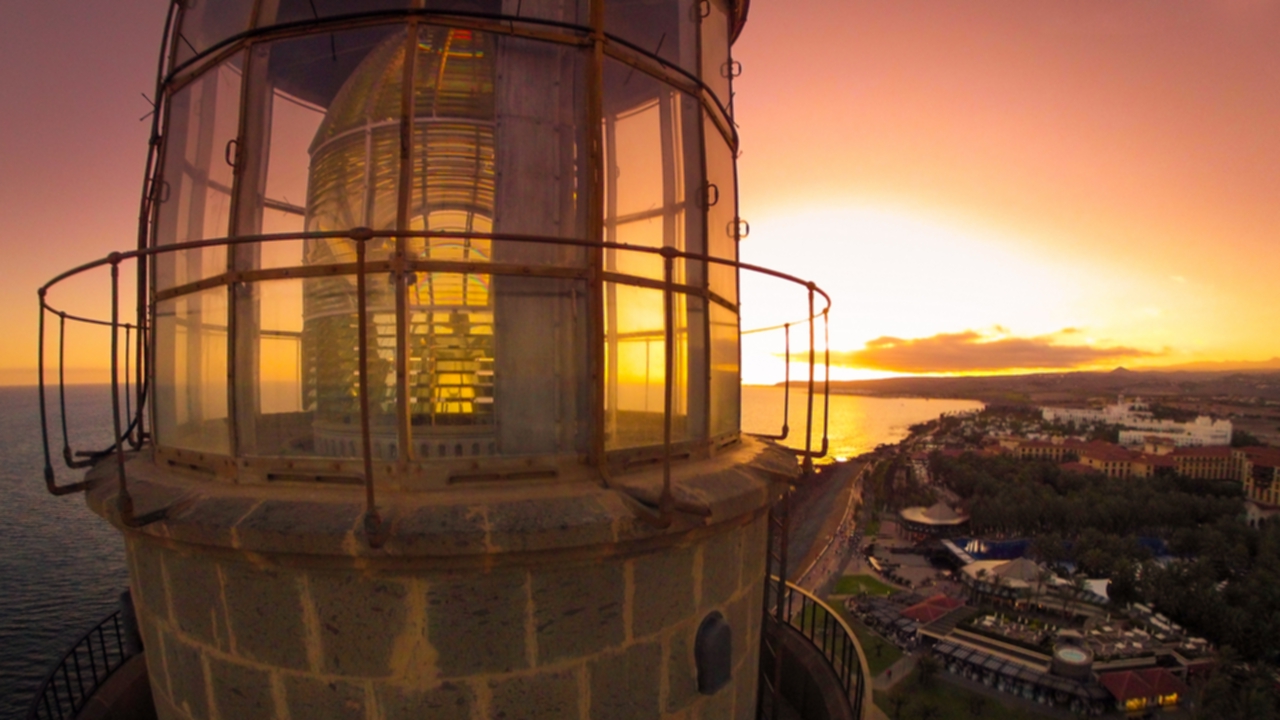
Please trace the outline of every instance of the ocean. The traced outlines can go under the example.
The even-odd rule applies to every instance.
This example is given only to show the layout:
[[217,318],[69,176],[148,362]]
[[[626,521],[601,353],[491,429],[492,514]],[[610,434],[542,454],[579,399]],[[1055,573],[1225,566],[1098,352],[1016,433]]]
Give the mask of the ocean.
[[[0,554],[0,718],[21,718],[45,673],[79,636],[116,608],[118,597],[128,582],[119,534],[89,511],[80,496],[52,497],[44,488],[37,391],[32,387],[0,387],[0,480],[4,501],[0,503],[0,528],[4,534]],[[979,408],[981,403],[967,401],[831,396],[829,457],[850,457],[905,438],[908,426],[951,412]],[[75,449],[100,449],[111,441],[110,391],[104,386],[77,386],[67,389],[68,425]],[[783,390],[775,387],[743,387],[743,431],[776,435],[782,426]],[[63,467],[56,393],[50,393],[51,427],[59,484],[77,481],[81,473]],[[790,412],[791,436],[784,442],[794,447],[804,447],[805,394],[793,391]],[[815,403],[814,447],[821,445],[821,402]]]

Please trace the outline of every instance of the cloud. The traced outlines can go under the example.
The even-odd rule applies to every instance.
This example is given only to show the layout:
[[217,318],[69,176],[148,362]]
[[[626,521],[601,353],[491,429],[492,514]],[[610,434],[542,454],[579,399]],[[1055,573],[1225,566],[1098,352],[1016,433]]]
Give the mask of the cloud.
[[956,373],[1046,369],[1068,369],[1100,365],[1129,358],[1145,357],[1160,354],[1126,347],[1098,347],[1091,345],[1057,344],[1053,335],[1026,338],[1010,337],[988,338],[973,330],[917,339],[882,337],[868,342],[862,350],[832,353],[832,365],[837,366],[907,373]]

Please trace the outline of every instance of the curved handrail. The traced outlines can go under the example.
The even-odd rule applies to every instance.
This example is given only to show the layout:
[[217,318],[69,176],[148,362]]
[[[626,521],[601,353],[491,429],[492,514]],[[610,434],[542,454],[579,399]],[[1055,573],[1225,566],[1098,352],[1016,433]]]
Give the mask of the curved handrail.
[[61,657],[46,675],[28,707],[25,720],[69,720],[75,717],[97,690],[125,662],[140,652],[136,643],[130,643],[122,626],[122,610],[116,610],[104,618],[75,642]]
[[[133,259],[142,266],[153,258],[172,253],[218,246],[230,248],[257,243],[326,239],[348,239],[356,243],[356,262],[312,265],[241,272],[231,271],[164,292],[168,298],[235,283],[318,274],[354,274],[361,280],[370,271],[404,273],[420,270],[508,275],[539,275],[551,270],[574,273],[577,278],[586,267],[526,264],[470,263],[436,260],[411,260],[394,256],[390,260],[371,263],[366,260],[367,243],[373,240],[408,238],[507,241],[598,250],[612,250],[657,255],[662,259],[664,271],[662,280],[615,273],[596,276],[595,281],[617,282],[660,289],[664,292],[665,346],[670,364],[673,346],[672,297],[674,293],[697,295],[737,310],[737,306],[718,297],[708,289],[675,283],[674,262],[680,260],[716,264],[777,278],[806,288],[809,306],[808,407],[804,450],[793,450],[810,470],[814,459],[824,457],[829,449],[825,416],[821,449],[815,452],[812,441],[816,353],[816,318],[822,316],[825,330],[832,298],[814,283],[783,272],[732,259],[662,247],[643,246],[597,240],[508,233],[451,232],[354,228],[344,231],[314,231],[245,235],[162,245],[111,254],[63,272],[39,287],[41,329],[38,365],[46,484],[51,494],[64,494],[84,489],[84,482],[58,487],[53,473],[44,400],[44,316],[52,312],[64,323],[70,316],[48,303],[48,292],[60,282],[103,266],[111,269],[111,315],[112,341],[111,364],[112,399],[116,442],[110,449],[92,455],[95,459],[111,452],[117,456],[118,502],[121,519],[127,525],[136,526],[164,518],[164,510],[135,519],[124,469],[124,443],[137,429],[140,444],[145,435],[142,425],[144,398],[139,398],[136,414],[124,432],[120,419],[118,330],[124,325],[119,318],[119,265]],[[676,508],[670,482],[672,413],[669,404],[664,409],[664,429],[662,446],[663,486],[657,523],[667,524]],[[367,528],[371,546],[378,547],[384,535],[374,499],[371,442],[364,437],[364,454]],[[146,328],[144,313],[151,310],[140,303],[136,328]],[[69,465],[73,465],[64,427],[64,455]],[[367,421],[367,400],[361,400],[362,427]],[[668,367],[665,396],[670,398],[672,373]],[[829,396],[829,366],[823,392]],[[824,304],[820,312],[815,301],[820,295]],[[149,343],[139,342],[139,357]],[[365,395],[367,383],[361,383],[359,393]]]
[[[840,682],[855,718],[869,717],[868,693],[872,682],[867,659],[855,633],[839,612],[809,591],[787,580],[781,601],[784,605],[784,613],[789,625],[808,641],[815,649],[819,650]],[[798,612],[794,604],[797,594],[801,598]],[[770,576],[770,582],[779,583],[778,576]],[[766,618],[773,620],[772,616],[766,611]]]

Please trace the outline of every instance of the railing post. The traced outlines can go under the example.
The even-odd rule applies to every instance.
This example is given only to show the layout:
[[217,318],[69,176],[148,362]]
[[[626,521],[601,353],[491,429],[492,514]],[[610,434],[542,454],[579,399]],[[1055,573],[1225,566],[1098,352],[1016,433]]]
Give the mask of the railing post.
[[783,423],[780,440],[786,440],[789,434],[789,404],[791,381],[790,365],[791,359],[790,327],[791,323],[786,323],[784,326],[785,365],[784,370],[784,412]]
[[809,338],[808,381],[808,387],[804,468],[806,475],[813,474],[812,445],[813,405],[815,385],[815,324],[814,320],[815,294],[816,287],[814,283],[807,282],[809,315],[808,320]]
[[[56,496],[63,495],[78,491],[87,486],[85,481],[59,487],[56,483],[56,478],[53,466],[49,440],[46,393],[44,373],[45,343],[45,320],[47,312],[53,312],[46,303],[46,288],[41,288],[38,292],[40,304],[40,314],[38,326],[38,382],[42,445],[44,456],[44,476],[47,492]],[[62,420],[64,431],[64,446],[65,444],[65,401],[62,405]],[[60,362],[60,394],[63,387],[61,380],[61,359]],[[59,314],[60,320],[64,321],[63,316]]]
[[824,337],[824,391],[823,426],[822,442],[820,455],[826,456],[829,446],[829,418],[830,396],[830,351],[829,328],[829,316],[830,304],[823,309]]
[[65,462],[70,466],[74,466],[74,460],[69,441],[66,406],[65,391],[66,384],[65,379],[65,337],[66,315],[60,312],[59,317],[58,379],[59,389],[60,416],[63,440],[63,454]]
[[663,247],[664,277],[663,297],[664,303],[664,398],[663,449],[663,487],[659,505],[659,510],[664,521],[668,520],[673,510],[674,503],[671,491],[671,455],[674,376],[674,314],[672,284],[675,249],[670,247]]
[[114,252],[111,256],[111,360],[110,364],[113,420],[118,484],[117,507],[123,523],[128,526],[136,526],[133,502],[127,487],[127,474],[125,470],[124,444],[122,438],[120,413],[118,352],[119,338],[118,326],[119,322],[119,254]]
[[[374,484],[368,386],[368,336],[366,262],[367,243],[373,236],[373,231],[367,228],[356,228],[350,235],[356,246],[357,270],[357,310],[359,403],[360,409],[362,452],[366,507],[363,523],[367,542],[371,548],[381,548],[387,538],[387,530],[377,510]],[[397,412],[397,422],[401,418]]]

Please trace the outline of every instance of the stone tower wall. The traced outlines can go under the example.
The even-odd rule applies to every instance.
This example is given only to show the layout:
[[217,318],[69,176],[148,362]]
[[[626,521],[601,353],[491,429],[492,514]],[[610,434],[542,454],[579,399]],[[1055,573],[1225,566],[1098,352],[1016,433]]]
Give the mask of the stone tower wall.
[[[206,548],[130,533],[126,546],[155,698],[161,720],[319,720],[536,719],[624,720],[630,718],[753,719],[766,535],[765,516],[758,514],[688,535],[673,544],[628,555],[566,559],[549,554],[492,567],[414,568],[412,563],[339,563],[316,557],[207,552]],[[732,627],[733,679],[711,696],[698,695],[693,650],[695,633],[703,617],[718,610]]]

